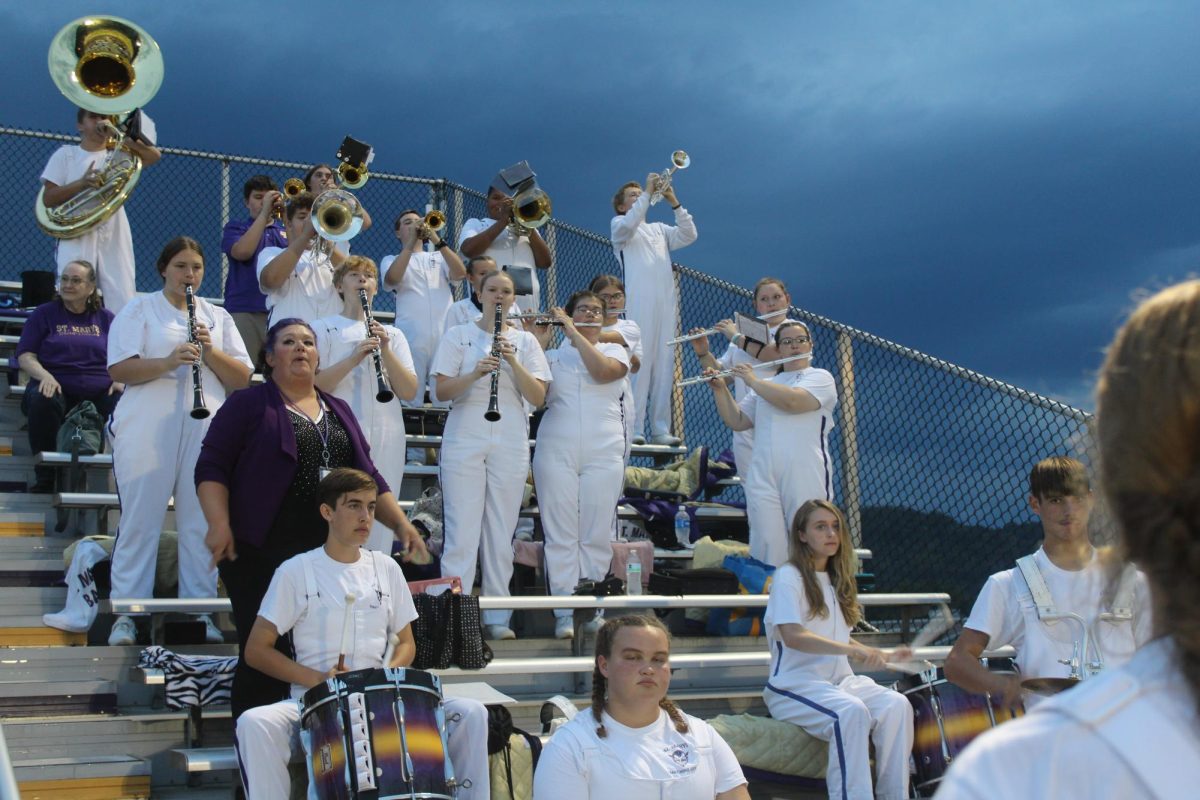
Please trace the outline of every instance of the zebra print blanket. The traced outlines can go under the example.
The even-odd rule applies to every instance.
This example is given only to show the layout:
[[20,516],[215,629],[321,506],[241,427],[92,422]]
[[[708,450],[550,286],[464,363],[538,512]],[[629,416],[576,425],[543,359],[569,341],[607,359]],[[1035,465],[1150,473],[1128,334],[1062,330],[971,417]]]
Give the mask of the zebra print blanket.
[[161,669],[165,677],[166,703],[169,708],[176,709],[228,703],[235,669],[238,662],[238,656],[203,656],[179,655],[160,646],[149,646],[142,650],[139,659],[139,667]]

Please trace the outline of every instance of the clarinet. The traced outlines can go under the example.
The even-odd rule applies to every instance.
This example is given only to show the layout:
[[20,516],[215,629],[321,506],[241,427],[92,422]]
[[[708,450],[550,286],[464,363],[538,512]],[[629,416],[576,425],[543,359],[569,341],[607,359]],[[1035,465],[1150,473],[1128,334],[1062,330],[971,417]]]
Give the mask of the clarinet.
[[[205,404],[202,381],[202,362],[200,356],[192,363],[193,395],[193,407],[189,415],[195,419],[203,419],[208,417],[210,413]],[[197,335],[194,293],[191,285],[185,285],[185,294],[188,319],[188,342],[202,348]]]
[[[498,364],[496,368],[492,373],[491,378],[489,405],[484,415],[486,420],[492,422],[498,421],[501,417],[498,404],[499,375],[500,369]],[[501,357],[500,345],[502,332],[504,308],[501,304],[497,302],[495,309],[493,333],[494,337],[491,355],[497,358]]]
[[[384,373],[380,351],[377,347],[372,353],[377,384],[376,400],[381,403],[391,402],[395,395],[388,385]],[[366,334],[368,338],[372,336],[370,327],[372,319],[369,300],[365,289],[360,288],[359,293],[360,302],[365,315]]]

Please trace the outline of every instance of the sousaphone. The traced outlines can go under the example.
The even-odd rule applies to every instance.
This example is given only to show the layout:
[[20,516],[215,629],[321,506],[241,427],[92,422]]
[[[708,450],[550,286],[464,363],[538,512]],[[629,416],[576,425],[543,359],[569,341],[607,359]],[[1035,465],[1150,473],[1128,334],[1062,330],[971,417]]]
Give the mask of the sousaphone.
[[107,145],[109,152],[99,169],[100,184],[84,190],[59,206],[48,208],[44,201],[44,188],[38,192],[35,211],[39,227],[53,237],[66,239],[79,237],[105,221],[125,202],[140,180],[142,162],[125,144],[127,138],[135,134],[140,121],[138,110],[154,97],[163,80],[163,61],[159,46],[147,32],[132,22],[116,17],[93,16],[76,19],[60,30],[51,43],[48,60],[51,77],[64,96],[79,108],[108,116],[114,133]]

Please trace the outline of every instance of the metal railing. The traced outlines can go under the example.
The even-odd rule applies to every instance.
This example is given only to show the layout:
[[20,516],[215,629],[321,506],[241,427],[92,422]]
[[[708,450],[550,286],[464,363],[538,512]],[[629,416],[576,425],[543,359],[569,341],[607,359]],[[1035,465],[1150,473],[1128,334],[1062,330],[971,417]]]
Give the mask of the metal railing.
[[[836,480],[835,502],[846,508],[855,543],[873,549],[876,589],[886,592],[942,590],[950,593],[959,612],[969,607],[987,574],[1012,565],[1014,557],[1034,549],[1041,531],[1026,506],[1028,472],[1033,463],[1049,454],[1066,453],[1090,463],[1092,446],[1087,413],[799,308],[792,314],[812,326],[815,364],[835,374],[839,396],[830,453]],[[162,284],[153,266],[162,245],[175,235],[190,234],[204,246],[210,268],[200,290],[206,296],[221,296],[224,257],[218,257],[222,225],[243,213],[241,187],[249,176],[268,173],[278,183],[303,173],[309,163],[165,147],[162,162],[147,171],[126,209],[133,229],[139,291],[156,290]],[[31,207],[41,169],[54,149],[75,136],[0,127],[0,165],[29,190],[0,194],[0,219],[6,220],[6,256],[0,264],[0,280],[18,279],[24,269],[53,269],[55,243],[36,228]],[[354,240],[353,249],[376,259],[398,250],[392,222],[401,209],[435,207],[448,214],[447,238],[455,241],[466,219],[486,216],[484,199],[480,192],[445,180],[387,172],[378,158],[370,182],[357,193],[374,218],[374,225]],[[622,271],[606,237],[554,219],[542,229],[555,260],[542,281],[546,304],[559,304],[598,274]],[[709,326],[736,310],[751,311],[750,290],[679,265],[680,330]],[[689,446],[706,445],[715,458],[730,446],[730,433],[720,421],[707,388],[698,388],[675,393],[676,430],[684,430]],[[700,370],[689,346],[678,348],[676,372],[691,376]],[[376,303],[382,312],[393,309],[392,296],[382,292]],[[728,488],[722,499],[741,500],[741,488]],[[1108,527],[1098,518],[1096,536],[1104,538]]]

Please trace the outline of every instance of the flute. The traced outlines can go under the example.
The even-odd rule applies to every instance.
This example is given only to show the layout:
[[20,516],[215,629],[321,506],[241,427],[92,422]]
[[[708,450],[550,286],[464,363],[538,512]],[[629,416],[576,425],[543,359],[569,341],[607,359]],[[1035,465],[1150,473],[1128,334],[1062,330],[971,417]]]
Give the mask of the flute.
[[[499,362],[491,375],[489,406],[484,416],[487,421],[492,422],[498,421],[501,417],[498,405],[498,395],[500,366]],[[501,358],[500,345],[504,320],[504,307],[498,302],[495,306],[493,337],[491,355],[497,359]]]
[[[193,393],[193,407],[189,415],[195,419],[203,419],[209,417],[210,413],[205,404],[202,381],[202,358],[198,356],[192,365]],[[185,286],[185,295],[188,318],[188,342],[202,349],[197,333],[194,294],[191,284]]]
[[[374,366],[377,383],[377,389],[376,400],[381,403],[388,403],[394,398],[394,394],[388,385],[384,373],[381,355],[379,348],[375,348],[372,352]],[[372,321],[370,305],[365,288],[359,288],[359,295],[360,302],[365,315],[366,334],[369,339],[372,335],[370,326]]]
[[[676,387],[682,387],[707,382],[714,379],[729,377],[734,374],[734,369],[727,369],[712,374],[696,376],[682,380],[676,383]],[[757,364],[753,364],[751,368],[756,369],[774,366],[779,366],[793,361],[812,358],[812,353],[804,353]]]

